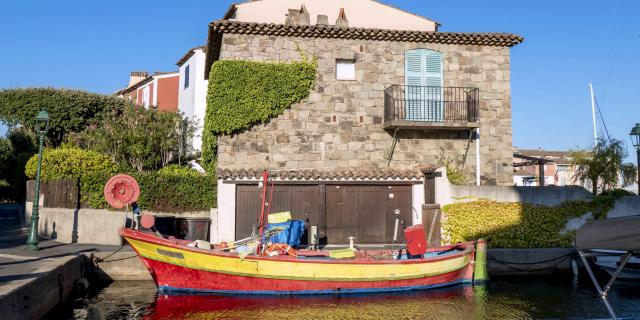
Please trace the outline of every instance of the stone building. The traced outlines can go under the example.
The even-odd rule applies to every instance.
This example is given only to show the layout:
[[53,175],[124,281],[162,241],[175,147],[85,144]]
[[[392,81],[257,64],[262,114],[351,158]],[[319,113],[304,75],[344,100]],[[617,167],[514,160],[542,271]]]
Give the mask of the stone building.
[[[437,22],[370,0],[263,0],[234,5],[224,18],[210,24],[206,64],[209,69],[216,60],[239,60],[287,62],[300,60],[300,50],[318,58],[317,80],[307,100],[294,105],[278,117],[235,135],[218,137],[219,211],[212,235],[225,239],[246,235],[251,219],[238,226],[242,216],[238,181],[257,181],[260,169],[266,168],[282,172],[293,171],[297,174],[279,174],[280,183],[307,181],[310,186],[317,187],[321,201],[319,217],[310,223],[324,223],[324,234],[330,239],[331,214],[325,188],[340,188],[339,181],[359,182],[360,189],[344,190],[343,196],[362,199],[363,205],[377,198],[395,199],[398,194],[388,190],[403,181],[409,186],[406,203],[407,219],[419,224],[422,218],[420,206],[433,197],[425,189],[425,167],[434,168],[449,164],[466,172],[471,182],[478,178],[482,184],[513,185],[513,161],[510,79],[510,48],[522,42],[522,38],[513,34],[439,32]],[[356,204],[354,222],[336,222],[339,229],[350,223],[352,233],[389,232],[384,225],[362,229],[357,223],[373,214]],[[382,221],[389,217],[390,203],[380,200]],[[390,237],[372,238],[369,242],[388,242]],[[372,195],[368,198],[359,196],[364,193]],[[237,199],[233,205],[227,199]],[[346,236],[346,231],[334,238]]]

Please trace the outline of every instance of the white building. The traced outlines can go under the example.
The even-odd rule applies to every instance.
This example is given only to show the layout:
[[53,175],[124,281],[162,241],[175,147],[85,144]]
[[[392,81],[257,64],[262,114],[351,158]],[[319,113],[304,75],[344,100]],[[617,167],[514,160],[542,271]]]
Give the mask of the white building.
[[201,151],[202,147],[202,130],[206,109],[206,101],[208,82],[205,78],[205,67],[206,51],[205,47],[196,47],[191,49],[176,63],[179,68],[178,110],[183,113],[189,118],[197,120],[197,129],[192,143],[194,151]]

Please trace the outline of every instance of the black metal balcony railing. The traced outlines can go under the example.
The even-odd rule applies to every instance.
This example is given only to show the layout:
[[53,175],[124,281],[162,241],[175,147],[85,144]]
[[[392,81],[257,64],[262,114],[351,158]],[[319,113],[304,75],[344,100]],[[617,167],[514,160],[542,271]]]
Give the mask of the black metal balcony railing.
[[461,123],[476,122],[478,118],[479,102],[479,88],[420,86],[413,86],[395,85],[385,89],[385,100],[384,104],[385,112],[385,121],[422,122],[438,122],[449,123],[454,122]]

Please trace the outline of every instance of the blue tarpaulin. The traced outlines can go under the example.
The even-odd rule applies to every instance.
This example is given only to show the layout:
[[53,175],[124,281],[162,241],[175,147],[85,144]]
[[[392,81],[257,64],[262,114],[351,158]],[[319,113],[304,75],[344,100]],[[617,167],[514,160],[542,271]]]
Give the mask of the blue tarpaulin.
[[269,239],[271,243],[276,243],[287,244],[292,247],[300,244],[300,239],[304,233],[305,229],[305,225],[304,221],[298,220],[294,220],[282,223],[268,224],[268,230],[275,228],[280,228],[284,227],[285,229],[279,233],[273,236]]

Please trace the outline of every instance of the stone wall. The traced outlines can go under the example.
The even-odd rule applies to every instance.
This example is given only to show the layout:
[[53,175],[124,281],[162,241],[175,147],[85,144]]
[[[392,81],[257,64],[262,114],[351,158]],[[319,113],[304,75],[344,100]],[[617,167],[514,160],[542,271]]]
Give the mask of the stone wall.
[[[224,34],[220,59],[227,60],[279,61],[284,62],[300,60],[299,50],[318,58],[318,76],[315,86],[307,99],[269,122],[233,136],[219,137],[218,166],[222,168],[249,168],[264,167],[289,169],[316,168],[386,167],[388,154],[392,145],[393,133],[384,130],[384,89],[390,86],[404,84],[404,59],[406,50],[424,47],[444,53],[444,85],[448,87],[476,87],[480,89],[481,175],[484,184],[512,185],[512,140],[510,84],[510,48],[457,45],[333,39],[293,38],[253,35]],[[475,176],[475,143],[468,144],[468,133],[463,131],[424,132],[420,131],[400,131],[398,144],[391,163],[392,167],[401,168],[423,163],[435,165],[450,161],[461,163],[468,147],[468,155],[464,167],[470,178]],[[335,75],[335,59],[356,59],[356,81],[337,81]]]

